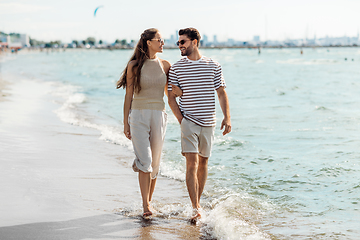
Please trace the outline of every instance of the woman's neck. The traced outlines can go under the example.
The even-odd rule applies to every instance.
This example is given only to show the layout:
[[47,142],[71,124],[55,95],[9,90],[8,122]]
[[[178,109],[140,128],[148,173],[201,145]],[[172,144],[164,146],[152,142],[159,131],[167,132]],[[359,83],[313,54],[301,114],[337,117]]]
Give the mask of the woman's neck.
[[156,52],[149,51],[149,59],[156,59],[157,58],[156,53]]

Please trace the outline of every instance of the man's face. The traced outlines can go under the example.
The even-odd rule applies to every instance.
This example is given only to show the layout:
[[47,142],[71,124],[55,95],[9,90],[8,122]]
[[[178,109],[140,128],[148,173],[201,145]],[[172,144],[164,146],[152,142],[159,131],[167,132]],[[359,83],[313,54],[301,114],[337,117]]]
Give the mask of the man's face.
[[179,38],[179,47],[182,56],[190,56],[194,49],[193,45],[193,41],[190,40],[187,35],[180,35]]

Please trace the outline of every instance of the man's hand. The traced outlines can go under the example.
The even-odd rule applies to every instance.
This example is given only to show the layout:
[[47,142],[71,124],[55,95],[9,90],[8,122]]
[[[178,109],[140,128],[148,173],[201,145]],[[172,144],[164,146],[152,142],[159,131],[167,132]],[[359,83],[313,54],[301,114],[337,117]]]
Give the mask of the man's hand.
[[226,134],[231,132],[231,125],[230,114],[229,103],[226,91],[225,92],[225,87],[222,86],[217,89],[217,92],[219,99],[220,106],[222,110],[224,117],[224,118],[221,124],[220,130],[222,130],[224,127],[223,135],[227,135]]
[[221,124],[221,126],[220,130],[222,130],[224,127],[224,130],[222,134],[224,135],[222,136],[226,135],[226,134],[231,132],[231,123],[230,119],[228,119],[224,118]]
[[173,84],[171,84],[172,88],[172,93],[174,93],[175,97],[183,96],[182,95],[182,90],[180,89],[181,88]]
[[181,112],[177,103],[175,95],[172,91],[173,89],[172,90],[168,90],[168,103],[172,111],[177,119],[180,125],[183,118],[183,116]]

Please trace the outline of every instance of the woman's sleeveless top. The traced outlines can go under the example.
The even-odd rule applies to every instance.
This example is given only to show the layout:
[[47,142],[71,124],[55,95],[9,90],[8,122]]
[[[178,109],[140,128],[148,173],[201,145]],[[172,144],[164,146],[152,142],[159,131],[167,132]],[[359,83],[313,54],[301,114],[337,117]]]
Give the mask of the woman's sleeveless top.
[[160,61],[157,57],[156,59],[147,59],[144,63],[141,72],[140,83],[141,89],[139,93],[134,93],[131,109],[147,109],[165,111],[165,104],[163,99],[164,95],[164,89],[167,81],[167,77],[164,71]]

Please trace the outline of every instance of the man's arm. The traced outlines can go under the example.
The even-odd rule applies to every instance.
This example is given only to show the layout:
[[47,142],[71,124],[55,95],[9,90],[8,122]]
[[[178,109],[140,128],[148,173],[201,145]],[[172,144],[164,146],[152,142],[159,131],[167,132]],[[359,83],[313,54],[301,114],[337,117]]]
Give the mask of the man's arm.
[[180,125],[183,118],[182,114],[177,103],[175,95],[172,91],[173,90],[168,90],[168,103],[173,113],[177,119]]
[[220,130],[222,130],[224,127],[223,135],[225,135],[230,132],[231,132],[231,125],[230,114],[229,103],[226,91],[225,92],[225,87],[222,86],[216,90],[219,100],[220,106],[222,110],[224,117],[223,121],[222,121]]
[[173,84],[178,83],[178,79],[176,73],[173,68],[172,66],[169,71],[168,80],[169,83],[168,88],[168,103],[173,113],[177,119],[180,125],[183,118],[183,116],[181,112],[177,102],[175,92],[177,91],[172,91],[172,85],[175,85]]

